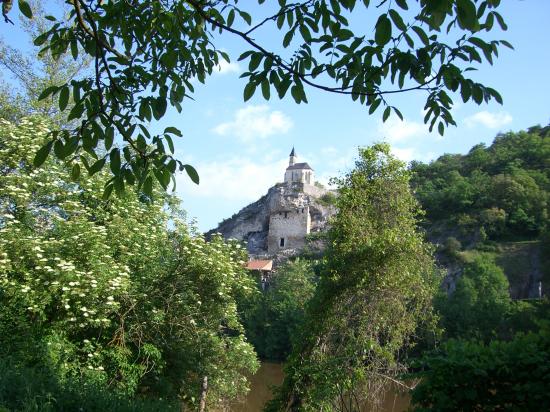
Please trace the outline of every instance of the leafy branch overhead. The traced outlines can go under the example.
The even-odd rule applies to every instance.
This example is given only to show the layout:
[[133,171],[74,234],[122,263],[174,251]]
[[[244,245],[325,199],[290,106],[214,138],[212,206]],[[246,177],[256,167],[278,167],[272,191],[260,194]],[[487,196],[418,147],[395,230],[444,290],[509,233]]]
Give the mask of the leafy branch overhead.
[[[155,179],[166,189],[177,170],[185,170],[195,183],[199,182],[196,169],[174,158],[174,139],[182,136],[176,127],[168,127],[160,135],[151,135],[148,125],[154,120],[161,121],[170,106],[181,112],[184,99],[193,95],[192,78],[203,83],[222,60],[230,62],[230,56],[218,48],[227,36],[239,38],[248,49],[238,58],[248,62],[248,71],[242,75],[247,81],[244,91],[244,101],[250,99],[259,87],[265,100],[274,94],[283,99],[288,93],[298,103],[307,103],[307,88],[345,95],[367,107],[370,115],[380,108],[384,121],[393,113],[402,118],[400,111],[390,101],[393,94],[415,91],[424,93],[425,122],[443,134],[445,127],[455,124],[450,111],[453,104],[450,92],[458,92],[464,102],[472,100],[478,104],[491,100],[502,101],[497,91],[467,77],[467,73],[484,60],[492,64],[500,46],[512,47],[505,40],[483,40],[483,34],[499,26],[506,31],[505,22],[497,10],[500,0],[413,0],[378,1],[336,0],[278,1],[278,5],[259,0],[257,5],[236,0],[179,0],[131,2],[121,1],[100,2],[80,0],[66,0],[70,10],[69,18],[62,21],[50,15],[51,28],[35,39],[35,44],[56,57],[70,52],[75,59],[83,52],[93,59],[93,68],[89,76],[45,89],[40,99],[57,99],[60,110],[68,110],[68,120],[81,120],[79,127],[53,132],[49,143],[39,151],[35,163],[41,164],[53,149],[57,157],[81,162],[90,174],[98,172],[109,158],[112,177],[106,187],[107,194],[113,191],[122,192],[126,185],[135,185],[149,195]],[[271,49],[258,38],[270,30],[280,33],[281,52]],[[25,16],[32,17],[28,3],[19,0],[19,8]],[[252,16],[251,9],[257,14],[264,12],[268,17]]]

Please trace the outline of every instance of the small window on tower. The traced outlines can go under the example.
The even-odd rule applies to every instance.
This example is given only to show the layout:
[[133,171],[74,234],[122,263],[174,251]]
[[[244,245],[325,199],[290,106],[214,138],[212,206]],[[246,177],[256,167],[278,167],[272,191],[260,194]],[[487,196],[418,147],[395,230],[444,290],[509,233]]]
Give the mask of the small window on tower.
[[285,240],[284,238],[280,238],[280,247],[284,247],[285,245]]
[[288,216],[288,212],[284,212],[284,217],[287,218]]
[[304,208],[302,208],[302,213],[304,213]]

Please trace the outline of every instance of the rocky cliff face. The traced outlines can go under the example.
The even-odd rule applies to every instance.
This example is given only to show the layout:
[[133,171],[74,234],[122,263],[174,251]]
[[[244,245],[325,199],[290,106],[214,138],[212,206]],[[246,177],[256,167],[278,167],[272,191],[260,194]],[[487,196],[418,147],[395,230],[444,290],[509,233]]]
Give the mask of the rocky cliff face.
[[[330,191],[315,186],[298,183],[282,183],[271,187],[266,194],[257,201],[248,205],[230,218],[226,219],[216,228],[206,233],[207,238],[215,233],[221,233],[226,239],[233,238],[246,241],[249,253],[254,256],[267,255],[267,241],[269,230],[270,215],[285,210],[291,210],[308,206],[311,218],[311,232],[323,231],[327,228],[328,220],[336,211],[330,203],[330,198],[335,195]],[[298,252],[286,249],[283,254],[291,254]]]

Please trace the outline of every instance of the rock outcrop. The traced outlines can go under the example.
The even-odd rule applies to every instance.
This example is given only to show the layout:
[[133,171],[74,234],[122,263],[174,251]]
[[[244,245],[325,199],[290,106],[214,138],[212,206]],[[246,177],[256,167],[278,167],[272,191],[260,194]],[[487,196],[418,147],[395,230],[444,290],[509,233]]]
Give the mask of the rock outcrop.
[[[247,248],[252,257],[269,256],[274,257],[275,255],[292,256],[301,250],[305,244],[306,236],[311,232],[321,232],[326,230],[329,218],[337,211],[333,205],[334,193],[318,186],[295,182],[278,183],[270,188],[267,193],[257,201],[248,205],[230,218],[224,220],[214,229],[205,234],[208,237],[215,233],[219,233],[227,239],[232,238],[247,242]],[[274,237],[281,240],[281,244],[274,252],[272,243]],[[288,222],[286,226],[279,223],[288,217]],[[284,231],[289,231],[287,239]],[[274,227],[277,223],[276,233]],[[267,248],[270,242],[271,247]]]

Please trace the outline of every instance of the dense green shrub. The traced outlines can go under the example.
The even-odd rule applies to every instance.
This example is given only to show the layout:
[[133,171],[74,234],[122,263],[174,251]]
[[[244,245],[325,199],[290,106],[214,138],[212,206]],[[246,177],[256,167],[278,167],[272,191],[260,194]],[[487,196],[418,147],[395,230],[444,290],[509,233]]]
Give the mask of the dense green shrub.
[[458,340],[452,340],[443,345],[437,352],[426,355],[421,364],[424,370],[415,376],[420,378],[420,383],[412,392],[413,411],[419,412],[494,411],[550,411],[550,330],[547,325],[536,333],[518,334],[511,342],[494,341],[488,344]]
[[449,294],[441,292],[435,300],[435,306],[441,316],[441,322],[447,338],[472,338],[489,340],[497,335],[502,328],[509,313],[511,303],[508,280],[501,269],[486,255],[479,255],[474,258],[472,262],[466,263],[462,274],[456,283],[456,289]]
[[61,382],[57,379],[56,374],[44,368],[31,368],[0,361],[0,412],[5,410],[13,412],[22,411],[29,412],[70,411],[103,412],[107,411],[128,412],[179,411],[181,407],[178,403],[155,398],[149,399],[142,397],[131,399],[106,389],[101,383],[88,380],[67,379]]
[[303,259],[298,259],[293,261],[289,261],[277,269],[272,276],[272,279],[264,293],[257,297],[254,303],[244,310],[245,326],[247,336],[261,358],[272,360],[285,360],[292,348],[292,342],[296,335],[297,329],[303,320],[305,307],[313,295],[315,288],[316,277],[311,263]]
[[458,255],[462,248],[462,246],[461,242],[454,237],[448,237],[442,246],[442,252],[448,257],[452,259],[457,259]]
[[234,398],[247,392],[246,374],[254,371],[258,365],[252,346],[246,341],[237,310],[237,302],[254,291],[254,282],[245,269],[246,253],[238,242],[226,242],[217,235],[208,242],[181,219],[182,212],[175,200],[153,187],[157,200],[151,203],[141,194],[130,191],[107,200],[102,197],[106,175],[98,172],[90,178],[70,179],[69,169],[86,165],[75,162],[69,166],[50,158],[40,170],[33,167],[32,157],[48,133],[46,123],[39,119],[24,119],[17,125],[0,120],[0,290],[0,356],[20,368],[33,367],[47,370],[59,382],[81,380],[129,398],[143,392],[154,398],[176,398],[190,405],[198,404],[203,376],[208,376],[209,402]]

